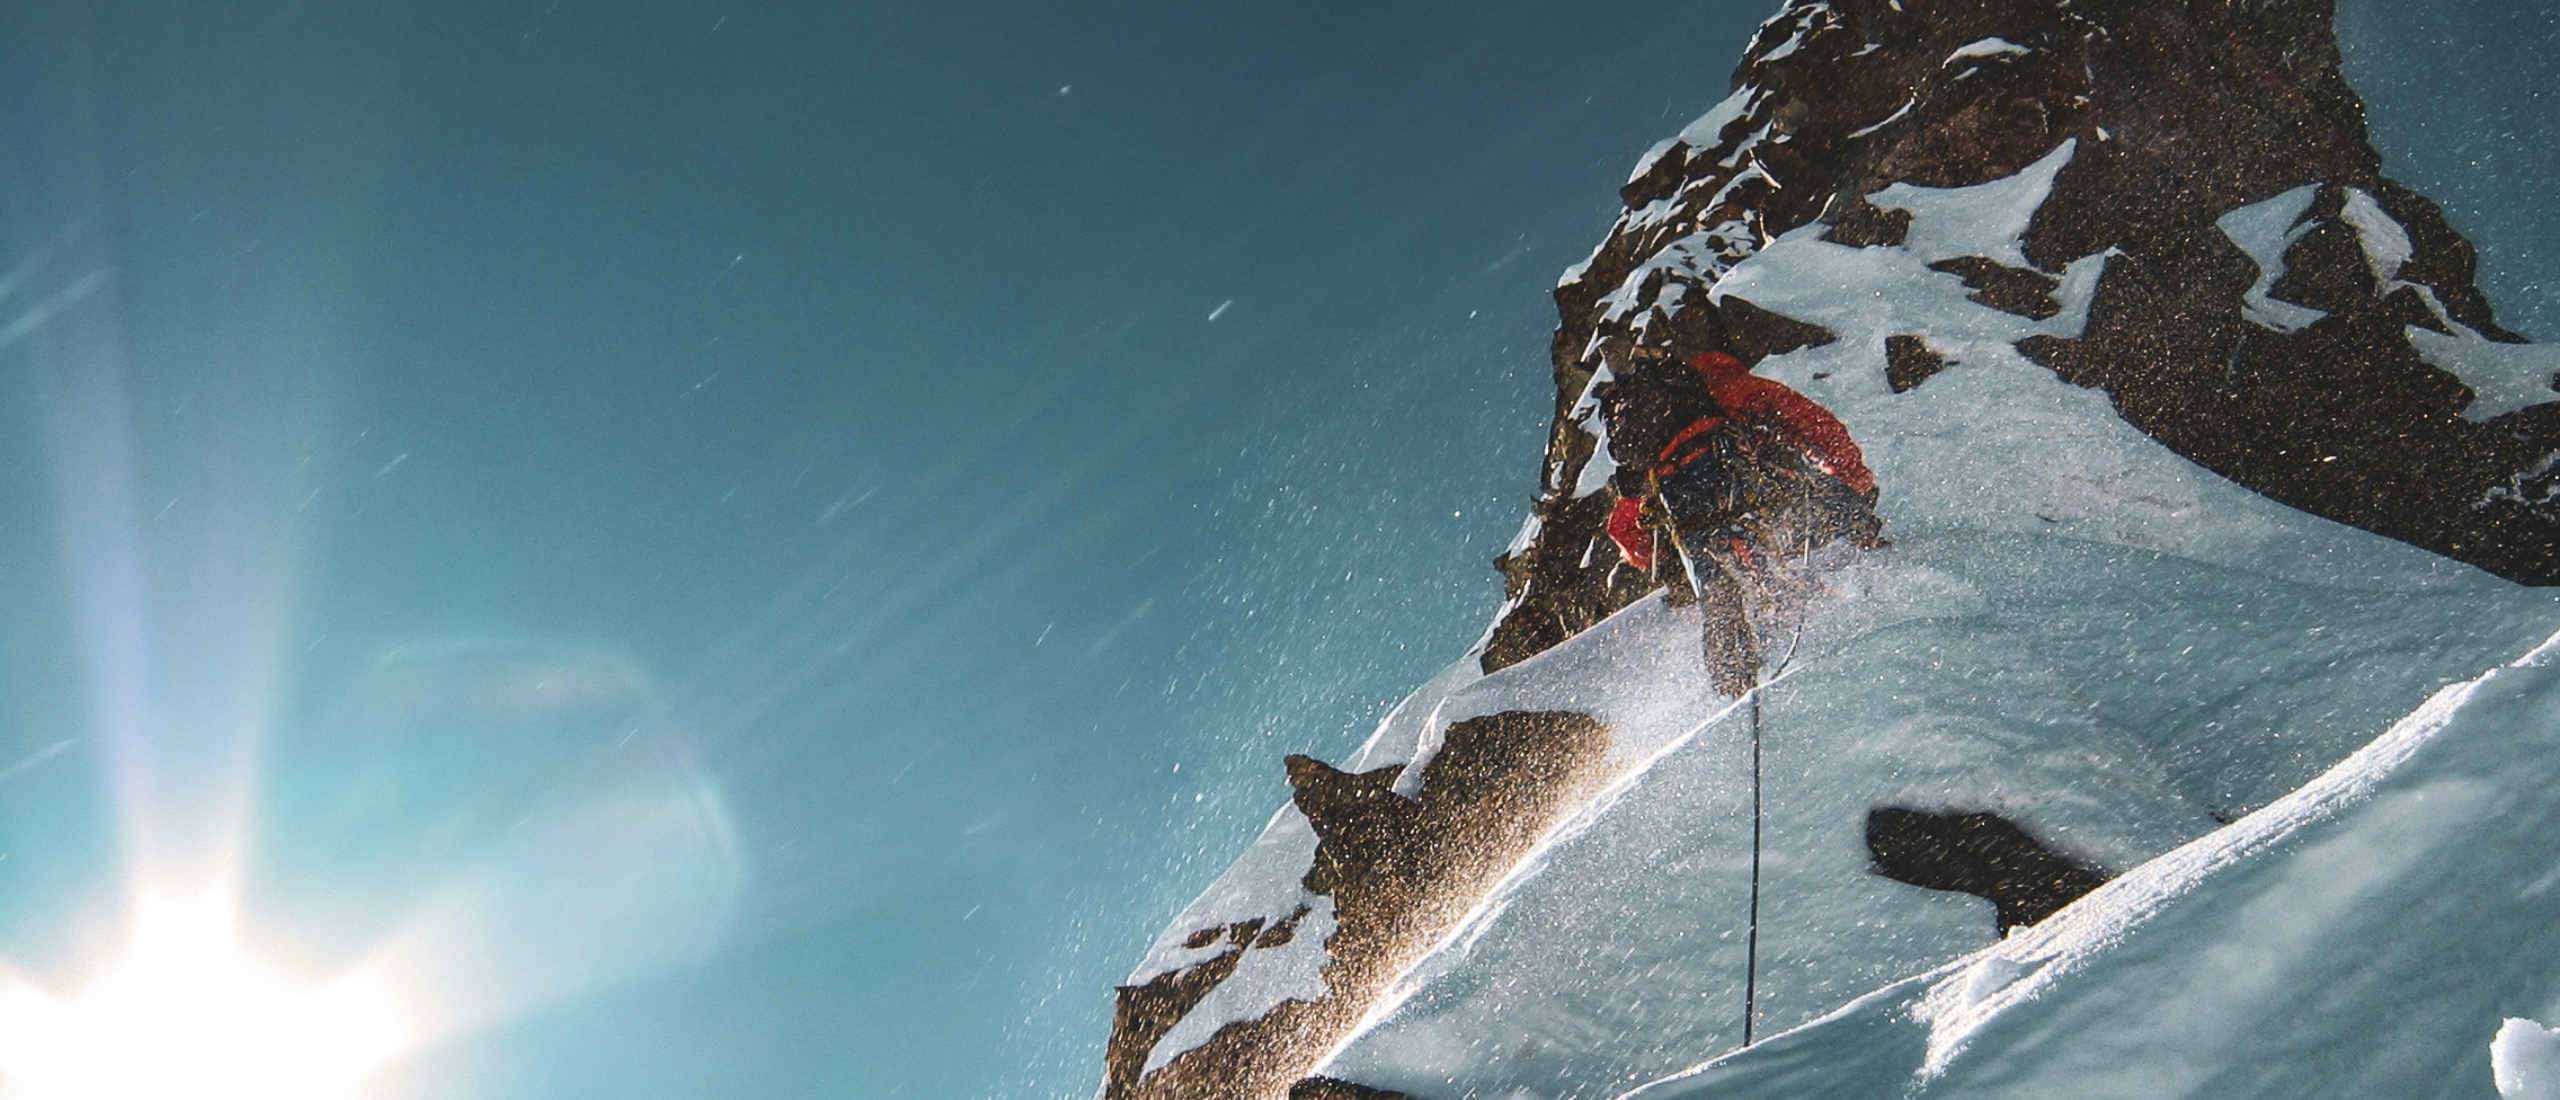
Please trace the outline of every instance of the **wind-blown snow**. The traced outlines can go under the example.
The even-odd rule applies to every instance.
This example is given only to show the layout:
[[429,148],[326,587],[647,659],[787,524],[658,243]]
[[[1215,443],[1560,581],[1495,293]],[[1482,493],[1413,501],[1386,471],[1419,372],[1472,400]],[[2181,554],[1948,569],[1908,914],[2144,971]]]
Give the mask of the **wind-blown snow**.
[[1231,948],[1224,937],[1198,948],[1184,946],[1192,932],[1259,918],[1273,922],[1312,902],[1297,880],[1312,861],[1318,841],[1308,820],[1293,805],[1280,808],[1244,855],[1174,919],[1125,983],[1136,986],[1158,975],[1207,962]]
[[[1291,804],[1278,810],[1251,847],[1167,927],[1125,983],[1138,986],[1160,975],[1206,963],[1234,947],[1223,935],[1197,948],[1185,945],[1195,932],[1261,919],[1268,928],[1304,907],[1311,911],[1289,943],[1270,948],[1247,946],[1235,972],[1161,1038],[1145,1063],[1148,1072],[1207,1040],[1228,1023],[1259,1018],[1287,998],[1311,999],[1322,994],[1323,943],[1335,929],[1332,899],[1308,893],[1300,882],[1314,858],[1318,840],[1308,819]],[[1482,677],[1474,659],[1458,660],[1409,696],[1383,720],[1369,743],[1414,744],[1421,740],[1443,698]],[[1376,767],[1363,756],[1353,771]],[[1417,790],[1400,788],[1399,792],[1411,797]]]
[[[1912,888],[1871,876],[1861,833],[1866,810],[1880,804],[1997,810],[2078,856],[2120,871],[2215,826],[2214,819],[2271,802],[2452,678],[2525,650],[2560,616],[2547,599],[2508,604],[2512,589],[2396,546],[2336,548],[2400,558],[2381,592],[2362,584],[2300,585],[2129,546],[1956,530],[1902,533],[1895,549],[1840,575],[1825,624],[1808,629],[1765,703],[1770,838],[1760,1000],[1765,1028],[1782,1028],[1991,942],[1987,902]],[[1602,716],[1621,740],[1612,753],[1629,780],[1557,840],[1472,929],[1406,979],[1403,1006],[1335,1059],[1340,1076],[1424,1095],[1500,1085],[1537,1097],[1605,1097],[1628,1072],[1660,1072],[1730,1046],[1738,1035],[1749,828],[1744,720],[1698,684],[1695,620],[1649,599],[1565,646],[1481,681],[1437,706],[1437,723],[1512,707],[1574,706]],[[1628,987],[1682,992],[1630,999]]]
[[[2047,922],[2020,932],[1930,987],[1912,1013],[1931,1030],[1922,1075],[1940,1077],[1973,1039],[2003,1013],[2035,999],[2057,981],[2091,963],[2164,908],[2199,887],[2214,874],[2369,796],[2375,786],[2444,729],[2492,673],[2442,689],[2380,736],[2319,777],[2229,827],[2149,861]],[[2265,921],[2253,944],[2263,956],[2299,955],[2304,945],[2284,940],[2310,924],[2302,919],[2356,901],[2356,890],[2323,889],[2309,896],[2284,896],[2285,919]],[[2225,971],[2217,996],[2228,997],[2232,987],[2272,976],[2262,965],[2252,975]],[[2338,875],[2322,874],[2324,888],[2338,885]],[[2353,854],[2370,859],[2382,854],[2366,848]],[[2438,814],[2429,827],[2443,827],[2449,819]],[[2187,1090],[2170,1086],[2162,1091],[2175,1095]]]

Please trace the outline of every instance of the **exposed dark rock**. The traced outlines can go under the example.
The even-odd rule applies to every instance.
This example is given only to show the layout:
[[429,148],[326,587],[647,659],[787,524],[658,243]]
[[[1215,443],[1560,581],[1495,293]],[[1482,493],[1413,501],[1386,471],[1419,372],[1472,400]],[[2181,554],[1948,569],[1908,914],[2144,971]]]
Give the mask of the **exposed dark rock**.
[[1296,927],[1309,911],[1306,907],[1301,907],[1289,917],[1264,930],[1251,942],[1254,949],[1269,949],[1286,945],[1294,939]]
[[1583,713],[1514,711],[1453,723],[1439,752],[1422,768],[1420,798],[1408,799],[1392,791],[1401,766],[1347,774],[1304,755],[1286,760],[1295,800],[1320,839],[1304,885],[1334,901],[1336,930],[1326,942],[1322,978],[1330,995],[1315,1001],[1288,1000],[1258,1019],[1228,1024],[1203,1045],[1173,1058],[1151,1075],[1142,1072],[1155,1044],[1235,968],[1246,946],[1272,946],[1259,921],[1242,922],[1224,932],[1234,948],[1206,962],[1122,990],[1106,1064],[1105,1100],[1278,1100],[1353,1025],[1375,996],[1449,929],[1587,794],[1609,741],[1607,728]]
[[[1538,615],[1508,615],[1504,631],[1491,638],[1481,662],[1488,671],[1511,665],[1570,638],[1653,591],[1657,582],[1623,565],[1603,529],[1613,498],[1604,493],[1575,499],[1560,493],[1548,495],[1536,505],[1546,527],[1583,532],[1588,558],[1603,567],[1596,569],[1585,563],[1585,555],[1553,553],[1506,556],[1496,560],[1511,599],[1524,601],[1530,593],[1571,592],[1572,598],[1540,598]],[[1594,437],[1569,427],[1566,432],[1579,444],[1580,458],[1573,466],[1577,471],[1594,446]],[[1572,441],[1557,445],[1571,455]]]
[[2354,228],[2338,218],[2344,192],[2336,188],[2323,188],[2307,213],[2301,236],[2284,252],[2285,271],[2271,286],[2271,297],[2332,314],[2366,309],[2380,287],[2369,265],[2363,262],[2363,248]]
[[2005,817],[1988,812],[1941,812],[1881,806],[1870,812],[1864,835],[1877,873],[1914,886],[1973,894],[1994,902],[1996,929],[2003,934],[2015,927],[2037,923],[2104,883],[2111,876],[2050,849]]
[[1419,1100],[1407,1094],[1372,1088],[1327,1077],[1309,1077],[1293,1085],[1288,1095],[1288,1100]]
[[1890,209],[1877,207],[1861,198],[1844,212],[1831,218],[1830,228],[1823,234],[1823,240],[1852,247],[1869,247],[1899,245],[1905,240],[1912,218],[1911,211],[1897,208]]
[[2059,315],[2063,306],[2051,294],[2061,284],[2059,279],[2043,272],[2004,265],[1985,257],[1968,256],[1928,264],[1931,269],[1959,276],[1973,293],[1968,296],[1973,301],[2014,314],[2040,320]]
[[1178,1022],[1236,969],[1246,948],[1240,944],[1203,963],[1158,976],[1142,985],[1117,988],[1112,1036],[1105,1055],[1106,1095],[1127,1095],[1126,1090],[1138,1080],[1150,1051]]
[[1711,310],[1692,310],[1688,312],[1711,313],[1719,320],[1724,339],[1723,347],[1748,362],[1805,348],[1830,344],[1836,341],[1836,335],[1822,327],[1766,310],[1740,296],[1726,296]]
[[1112,1042],[1106,1057],[1107,1080],[1135,1079],[1156,1042],[1238,967],[1246,950],[1283,946],[1293,938],[1297,926],[1311,911],[1302,907],[1266,929],[1264,920],[1256,918],[1193,932],[1184,942],[1189,949],[1204,949],[1223,939],[1230,943],[1229,949],[1200,964],[1160,976],[1144,985],[1118,987]]
[[1919,335],[1900,334],[1887,338],[1886,380],[1894,393],[1908,392],[1946,368],[1951,362],[1945,355],[1932,348]]

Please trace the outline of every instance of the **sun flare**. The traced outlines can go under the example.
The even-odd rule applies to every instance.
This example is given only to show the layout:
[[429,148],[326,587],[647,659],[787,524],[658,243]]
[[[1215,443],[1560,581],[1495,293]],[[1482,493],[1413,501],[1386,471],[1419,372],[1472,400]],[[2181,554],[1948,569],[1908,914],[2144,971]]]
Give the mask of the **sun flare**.
[[0,986],[0,1097],[24,1100],[360,1100],[370,1079],[409,1044],[408,1028],[386,981],[358,970],[316,987],[296,985],[241,945],[234,904],[225,895],[185,899],[151,898],[138,905],[125,954],[99,970],[68,997],[16,980]]

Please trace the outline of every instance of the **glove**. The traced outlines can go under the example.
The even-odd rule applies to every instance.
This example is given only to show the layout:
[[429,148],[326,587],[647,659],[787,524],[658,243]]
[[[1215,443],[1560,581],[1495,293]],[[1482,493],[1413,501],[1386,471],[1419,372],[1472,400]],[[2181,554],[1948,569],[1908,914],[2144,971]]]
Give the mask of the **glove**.
[[1616,545],[1627,564],[1651,577],[1654,566],[1651,533],[1643,522],[1643,502],[1636,497],[1620,496],[1606,524],[1607,534]]

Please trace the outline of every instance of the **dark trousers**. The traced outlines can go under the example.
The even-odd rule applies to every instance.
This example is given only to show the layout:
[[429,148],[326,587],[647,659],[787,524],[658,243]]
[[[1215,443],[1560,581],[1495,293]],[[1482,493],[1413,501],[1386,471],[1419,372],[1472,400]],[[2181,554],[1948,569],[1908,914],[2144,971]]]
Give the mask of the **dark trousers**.
[[1881,523],[1866,499],[1834,478],[1804,470],[1742,468],[1704,460],[1660,479],[1659,492],[1683,563],[1701,608],[1702,652],[1713,685],[1720,694],[1739,696],[1759,683],[1770,636],[1794,619],[1802,601],[1817,588],[1812,559],[1816,552],[1842,541],[1866,550],[1882,546]]
[[1721,694],[1737,697],[1758,684],[1760,673],[1760,644],[1750,605],[1755,602],[1747,588],[1752,578],[1746,566],[1724,541],[1726,531],[1692,531],[1683,533],[1675,531],[1683,564],[1701,609],[1702,651],[1713,687]]

